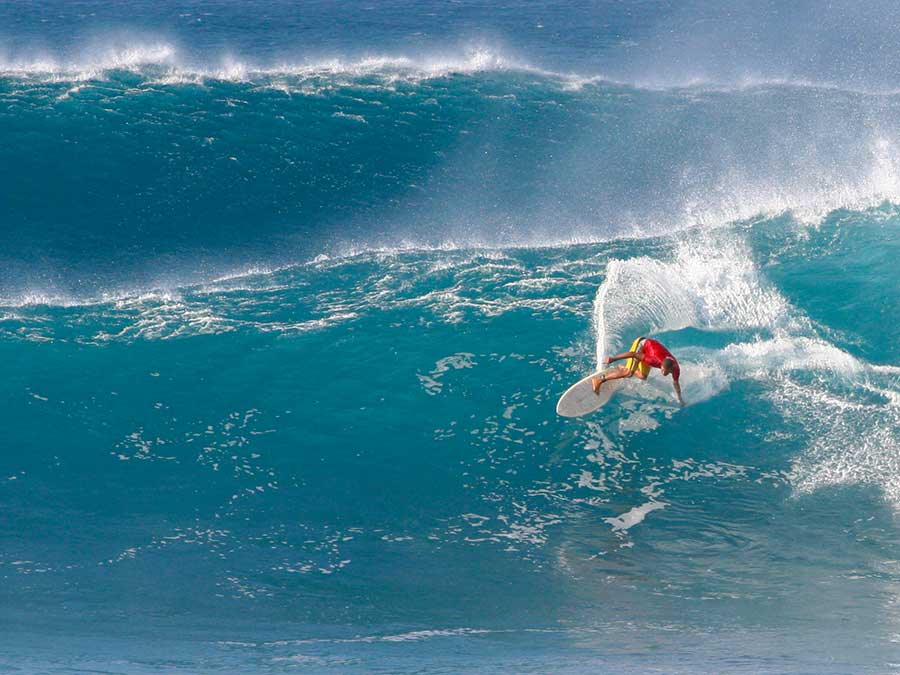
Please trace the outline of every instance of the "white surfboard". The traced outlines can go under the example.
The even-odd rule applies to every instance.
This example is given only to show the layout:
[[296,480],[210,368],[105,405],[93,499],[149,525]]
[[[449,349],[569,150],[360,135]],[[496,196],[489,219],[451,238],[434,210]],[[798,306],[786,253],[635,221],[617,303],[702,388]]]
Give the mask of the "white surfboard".
[[559,415],[567,417],[577,417],[593,412],[608,402],[621,383],[620,379],[603,383],[598,394],[593,393],[591,379],[602,373],[617,369],[613,367],[591,374],[573,385],[562,395],[557,404],[556,411]]

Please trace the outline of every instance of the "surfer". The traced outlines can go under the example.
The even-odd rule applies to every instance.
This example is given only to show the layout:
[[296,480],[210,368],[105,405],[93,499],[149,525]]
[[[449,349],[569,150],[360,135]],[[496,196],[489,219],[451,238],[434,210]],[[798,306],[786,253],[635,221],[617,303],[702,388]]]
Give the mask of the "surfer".
[[642,380],[646,380],[651,368],[659,368],[664,376],[673,375],[673,386],[681,406],[684,406],[679,380],[680,376],[680,367],[676,359],[667,348],[658,341],[648,338],[638,338],[634,342],[630,351],[612,357],[608,357],[603,361],[607,365],[622,359],[627,359],[626,363],[613,370],[600,374],[591,381],[594,393],[598,395],[601,385],[606,381],[635,376]]

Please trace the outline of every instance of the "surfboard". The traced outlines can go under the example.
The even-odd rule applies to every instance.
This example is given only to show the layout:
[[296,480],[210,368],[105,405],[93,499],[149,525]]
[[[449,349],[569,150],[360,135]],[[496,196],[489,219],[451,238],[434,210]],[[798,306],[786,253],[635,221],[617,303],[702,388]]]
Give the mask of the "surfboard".
[[615,366],[591,374],[574,384],[562,395],[557,404],[556,409],[557,414],[567,417],[578,417],[593,412],[608,402],[620,385],[619,380],[603,383],[598,394],[593,393],[591,379],[602,373],[615,370]]

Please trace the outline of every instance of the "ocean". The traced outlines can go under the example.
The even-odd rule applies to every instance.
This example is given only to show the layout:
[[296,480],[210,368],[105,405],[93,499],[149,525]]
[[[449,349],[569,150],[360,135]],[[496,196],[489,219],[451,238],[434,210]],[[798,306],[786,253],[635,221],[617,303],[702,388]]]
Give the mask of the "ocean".
[[[0,6],[0,671],[20,673],[821,673],[900,673],[900,53],[893,50],[900,14],[891,3],[588,2],[306,2],[25,0]],[[680,360],[686,407],[679,408],[667,378],[624,383],[608,406],[582,419],[560,419],[554,409],[561,392],[641,334],[661,339]]]

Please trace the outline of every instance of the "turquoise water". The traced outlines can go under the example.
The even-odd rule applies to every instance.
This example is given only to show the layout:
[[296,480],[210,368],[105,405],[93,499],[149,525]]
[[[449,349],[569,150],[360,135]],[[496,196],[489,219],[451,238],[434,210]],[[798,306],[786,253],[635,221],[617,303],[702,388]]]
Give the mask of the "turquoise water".
[[[664,24],[679,30],[692,14],[660,4],[539,9],[392,5],[370,20],[366,8],[222,3],[104,8],[87,4],[42,15],[38,4],[4,9],[8,30],[0,84],[0,184],[4,185],[0,279],[0,423],[0,666],[13,672],[347,672],[886,673],[899,667],[900,323],[898,101],[862,54],[830,72],[781,73],[794,54],[777,51],[748,65],[711,58],[707,80],[657,82],[680,64],[657,55],[667,53]],[[573,421],[555,416],[555,401],[568,386],[640,334],[656,335],[680,358],[686,408],[678,409],[668,379],[626,384],[599,413]],[[305,30],[306,50],[288,46]],[[350,26],[329,34],[336,15]]]

